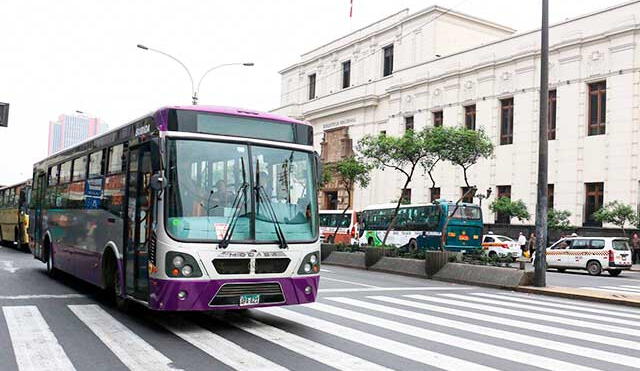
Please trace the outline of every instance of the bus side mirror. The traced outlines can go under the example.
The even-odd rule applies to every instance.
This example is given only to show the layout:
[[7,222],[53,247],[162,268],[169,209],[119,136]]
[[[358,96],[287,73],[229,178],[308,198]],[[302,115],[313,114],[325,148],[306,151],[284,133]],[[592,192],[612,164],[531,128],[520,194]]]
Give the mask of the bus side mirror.
[[166,182],[164,177],[161,172],[156,172],[158,173],[153,174],[150,180],[149,186],[155,191],[159,191],[163,190],[166,186]]

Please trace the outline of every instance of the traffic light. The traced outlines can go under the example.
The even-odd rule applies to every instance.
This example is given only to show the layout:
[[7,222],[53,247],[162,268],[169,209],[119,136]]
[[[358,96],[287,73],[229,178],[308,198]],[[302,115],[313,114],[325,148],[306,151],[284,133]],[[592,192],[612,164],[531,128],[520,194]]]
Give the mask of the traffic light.
[[4,103],[0,102],[0,127],[8,127],[8,123],[9,105],[8,103]]

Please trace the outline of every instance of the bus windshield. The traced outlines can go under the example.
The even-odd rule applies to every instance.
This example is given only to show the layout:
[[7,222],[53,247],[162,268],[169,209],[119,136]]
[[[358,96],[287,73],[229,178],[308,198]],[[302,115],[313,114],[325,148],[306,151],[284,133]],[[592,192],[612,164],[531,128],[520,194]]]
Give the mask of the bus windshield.
[[459,205],[454,214],[455,205],[449,205],[449,216],[455,219],[472,220],[481,220],[482,218],[481,211],[479,207],[475,206]]
[[351,213],[347,213],[343,215],[341,214],[320,214],[320,227],[349,227],[351,223],[351,219],[352,217]]
[[278,222],[288,242],[309,242],[317,239],[317,222],[315,218],[317,206],[312,154],[295,150],[243,144],[195,140],[170,140],[168,145],[169,159],[168,175],[169,181],[166,220],[168,233],[175,239],[186,241],[221,241],[236,214],[237,221],[231,237],[231,242],[270,242],[279,240],[274,223]]

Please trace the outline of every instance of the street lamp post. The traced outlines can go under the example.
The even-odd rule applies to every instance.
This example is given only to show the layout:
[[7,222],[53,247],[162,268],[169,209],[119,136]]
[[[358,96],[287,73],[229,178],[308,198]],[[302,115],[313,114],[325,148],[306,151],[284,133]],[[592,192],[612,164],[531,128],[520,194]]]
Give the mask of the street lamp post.
[[492,188],[488,188],[485,194],[476,194],[475,197],[479,199],[479,206],[482,207],[482,200],[485,199],[489,198],[492,192]]
[[137,47],[143,50],[155,52],[166,56],[170,58],[180,64],[187,73],[190,80],[191,86],[192,104],[197,106],[198,100],[198,94],[202,81],[210,72],[214,70],[222,67],[239,65],[246,66],[254,66],[254,62],[225,63],[213,67],[206,71],[199,80],[196,88],[193,77],[186,65],[175,57],[165,52],[161,51],[157,49],[151,48],[141,44],[137,44]]

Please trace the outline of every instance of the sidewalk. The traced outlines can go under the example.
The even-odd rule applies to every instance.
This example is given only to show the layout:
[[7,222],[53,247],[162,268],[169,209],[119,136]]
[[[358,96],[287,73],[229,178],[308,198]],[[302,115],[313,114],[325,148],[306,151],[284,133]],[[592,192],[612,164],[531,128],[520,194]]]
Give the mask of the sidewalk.
[[618,292],[614,293],[571,287],[566,287],[548,286],[543,288],[531,286],[521,286],[515,289],[515,290],[520,292],[545,295],[574,299],[621,305],[640,307],[640,293],[636,294],[622,294]]
[[634,271],[640,271],[640,264],[633,264],[631,270]]

